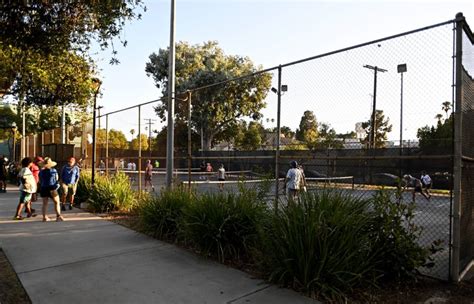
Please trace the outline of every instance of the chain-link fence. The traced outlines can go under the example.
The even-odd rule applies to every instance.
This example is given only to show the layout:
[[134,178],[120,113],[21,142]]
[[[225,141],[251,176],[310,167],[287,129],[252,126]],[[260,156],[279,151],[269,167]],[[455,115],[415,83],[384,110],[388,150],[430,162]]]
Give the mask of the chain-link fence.
[[462,30],[461,40],[459,43],[462,51],[461,70],[457,72],[461,73],[461,85],[460,83],[461,96],[459,114],[460,124],[461,152],[461,172],[460,211],[461,216],[460,223],[460,268],[461,276],[473,265],[474,257],[474,44],[474,37],[467,24],[461,22]]
[[[462,21],[453,20],[263,70],[242,59],[246,73],[237,73],[230,68],[222,70],[211,64],[205,64],[204,72],[177,79],[175,106],[173,182],[186,184],[200,191],[234,191],[245,182],[251,185],[267,185],[269,201],[273,201],[276,195],[283,200],[284,179],[291,160],[297,161],[305,172],[308,192],[329,188],[370,199],[381,188],[394,192],[395,201],[416,202],[415,223],[422,228],[420,241],[424,246],[439,241],[443,250],[434,255],[434,268],[420,269],[424,274],[444,279],[455,278],[468,267],[474,256],[474,190],[473,177],[474,140],[473,57],[472,34],[464,21],[462,68],[462,178],[460,191],[456,192],[455,118],[458,113],[454,107],[460,84],[456,82],[457,69],[456,26]],[[166,186],[166,161],[167,135],[166,118],[168,97],[165,85],[161,85],[163,98],[98,116],[96,130],[96,166],[101,174],[112,174],[117,171],[127,172],[134,188],[157,191]],[[68,127],[75,156],[82,159],[85,168],[92,166],[92,126],[91,122]],[[30,139],[37,145],[29,145],[28,154],[46,153],[46,144],[60,142],[60,129]],[[461,206],[459,244],[455,237],[456,209]],[[456,256],[451,253],[459,247],[460,268],[451,267]],[[407,186],[400,197],[395,198],[400,186]],[[419,187],[421,180],[431,185]],[[226,172],[223,180],[222,169]]]

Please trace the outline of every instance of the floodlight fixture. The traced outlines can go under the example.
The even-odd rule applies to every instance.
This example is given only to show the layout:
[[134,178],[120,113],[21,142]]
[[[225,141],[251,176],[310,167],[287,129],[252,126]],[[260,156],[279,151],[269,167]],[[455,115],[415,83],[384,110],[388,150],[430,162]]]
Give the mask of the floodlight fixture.
[[407,72],[407,65],[405,64],[399,64],[397,67],[397,69],[398,73],[402,73]]

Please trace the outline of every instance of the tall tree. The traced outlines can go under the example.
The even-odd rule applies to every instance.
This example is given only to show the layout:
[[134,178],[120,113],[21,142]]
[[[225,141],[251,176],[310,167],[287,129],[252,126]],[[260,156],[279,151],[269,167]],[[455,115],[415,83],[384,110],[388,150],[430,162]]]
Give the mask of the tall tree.
[[[130,146],[123,132],[119,130],[111,129],[108,133],[108,144],[110,149],[126,149]],[[106,143],[106,130],[104,129],[98,129],[96,135],[97,144],[103,147],[105,147]]]
[[256,150],[260,148],[263,140],[262,133],[264,129],[262,125],[258,122],[252,121],[248,124],[243,120],[240,125],[239,130],[235,139],[235,144],[236,148],[249,151]]
[[131,141],[130,144],[130,149],[133,150],[139,150],[139,145],[140,143],[141,141],[141,148],[143,151],[148,150],[149,146],[148,136],[144,134],[140,134],[140,142],[138,140],[139,136],[138,136]]
[[448,119],[449,116],[448,113],[451,109],[452,107],[452,103],[450,101],[446,101],[442,103],[442,110],[445,111],[446,115],[446,119]]
[[300,120],[299,128],[296,131],[295,138],[305,143],[309,148],[313,148],[318,138],[318,125],[316,117],[312,111],[306,110]]
[[[141,16],[136,10],[145,9],[142,0],[102,1],[80,1],[4,1],[0,3],[0,74],[0,90],[13,95],[22,102],[25,98],[26,103],[40,105],[53,105],[70,103],[85,106],[94,92],[94,87],[91,83],[91,77],[95,74],[92,61],[87,53],[93,41],[97,41],[103,50],[112,45],[112,55],[116,54],[112,41],[119,36],[126,22]],[[115,58],[111,58],[112,64],[119,61]],[[127,41],[121,40],[124,46]]]
[[[375,148],[381,148],[385,147],[387,139],[387,134],[392,131],[392,126],[389,121],[388,117],[386,118],[382,110],[376,110],[375,117],[375,127],[376,125],[375,134]],[[368,121],[362,123],[362,128],[364,128],[366,132],[366,136],[362,142],[368,145],[371,132],[372,123],[371,119]]]
[[[201,136],[203,143],[203,149],[210,149],[216,139],[238,120],[245,117],[249,117],[256,120],[262,116],[260,111],[265,105],[264,100],[271,86],[271,75],[267,73],[262,73],[255,76],[194,91],[192,97],[193,108],[191,122],[193,127]],[[210,41],[200,45],[190,45],[184,41],[176,44],[176,92],[183,92],[187,90],[213,84],[256,72],[261,68],[255,66],[248,57],[225,55],[223,50],[219,47],[217,42]],[[168,78],[168,63],[169,49],[161,49],[156,53],[152,53],[145,69],[147,75],[153,77],[157,87],[161,89],[164,96],[168,94],[167,82]],[[176,120],[187,122],[187,102],[176,101]],[[163,99],[156,109],[157,114],[163,121],[166,119],[167,99]]]
[[326,149],[338,149],[343,147],[342,140],[338,139],[337,136],[336,131],[327,123],[321,123],[320,122],[318,131],[319,135],[316,146],[317,148]]
[[127,21],[141,18],[141,12],[146,10],[142,0],[98,1],[88,1],[80,0],[78,1],[1,1],[0,6],[0,41],[23,50],[28,49],[38,50],[45,54],[67,51],[75,51],[84,52],[88,51],[94,39],[104,49],[113,44],[113,39],[119,37],[121,43],[126,45],[126,40],[120,39],[120,35]]
[[286,126],[282,126],[280,129],[282,136],[283,134],[285,138],[293,138],[295,136],[295,132],[294,131],[293,132],[291,128]]
[[[444,123],[442,119],[443,115],[438,113],[435,117],[437,120],[437,125],[431,127],[427,125],[423,127],[418,129],[417,134],[419,141],[420,148],[424,149],[447,148],[452,148],[453,135],[453,119],[454,121],[453,113],[444,120]],[[442,103],[441,108],[447,114],[450,109],[452,104],[448,101]]]

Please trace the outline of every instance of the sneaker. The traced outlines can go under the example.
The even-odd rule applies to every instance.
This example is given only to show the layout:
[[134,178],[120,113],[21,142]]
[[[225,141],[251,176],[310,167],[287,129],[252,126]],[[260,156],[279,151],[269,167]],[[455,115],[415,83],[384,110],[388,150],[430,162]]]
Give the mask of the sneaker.
[[56,221],[56,222],[60,222],[64,221],[64,218],[61,216],[57,216]]
[[46,222],[50,221],[50,218],[46,216],[47,217],[45,217],[41,220],[44,222]]
[[69,204],[69,210],[72,210],[73,208],[73,204]]
[[15,216],[14,215],[13,220],[22,220],[25,219],[21,216]]
[[66,211],[66,209],[64,204],[61,204],[61,211]]
[[35,213],[30,213],[32,214],[28,214],[27,217],[28,218],[32,217],[36,217],[38,215]]

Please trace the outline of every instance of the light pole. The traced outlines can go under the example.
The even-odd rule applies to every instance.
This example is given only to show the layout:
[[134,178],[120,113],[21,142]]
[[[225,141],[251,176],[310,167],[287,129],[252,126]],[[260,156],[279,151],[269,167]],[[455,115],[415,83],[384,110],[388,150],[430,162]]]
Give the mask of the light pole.
[[175,0],[171,0],[170,32],[169,58],[168,91],[168,102],[167,109],[168,113],[167,138],[166,170],[166,185],[168,189],[172,189],[172,178],[174,163],[174,122],[175,102],[174,98],[175,90],[175,6]]
[[281,85],[281,73],[282,71],[281,66],[278,69],[278,90],[272,86],[271,91],[277,94],[277,137],[276,142],[275,165],[275,177],[276,181],[275,190],[275,208],[276,206],[279,194],[279,168],[280,148],[281,126],[281,100],[282,92],[286,92],[288,89],[288,85]]
[[370,148],[370,142],[372,142],[372,148],[375,149],[376,145],[375,146],[376,140],[375,136],[376,134],[375,130],[376,126],[376,120],[375,122],[376,116],[376,108],[377,78],[377,72],[387,72],[387,70],[380,68],[376,66],[365,65],[362,67],[374,70],[374,84],[373,101],[373,105],[371,123],[371,131],[369,145]]
[[403,73],[407,71],[407,65],[405,64],[400,64],[397,66],[397,70],[401,75],[401,79],[400,108],[400,155],[402,154],[403,142]]
[[17,126],[15,122],[13,122],[11,126],[11,129],[13,137],[13,146],[12,153],[13,151],[12,160],[14,164],[16,160],[16,136]]
[[92,154],[92,168],[91,183],[93,187],[95,183],[96,156],[96,114],[97,108],[96,104],[97,100],[97,96],[99,92],[102,82],[97,78],[93,78],[92,81],[93,87],[95,90],[94,94],[93,111],[93,133],[92,137],[93,141]]

